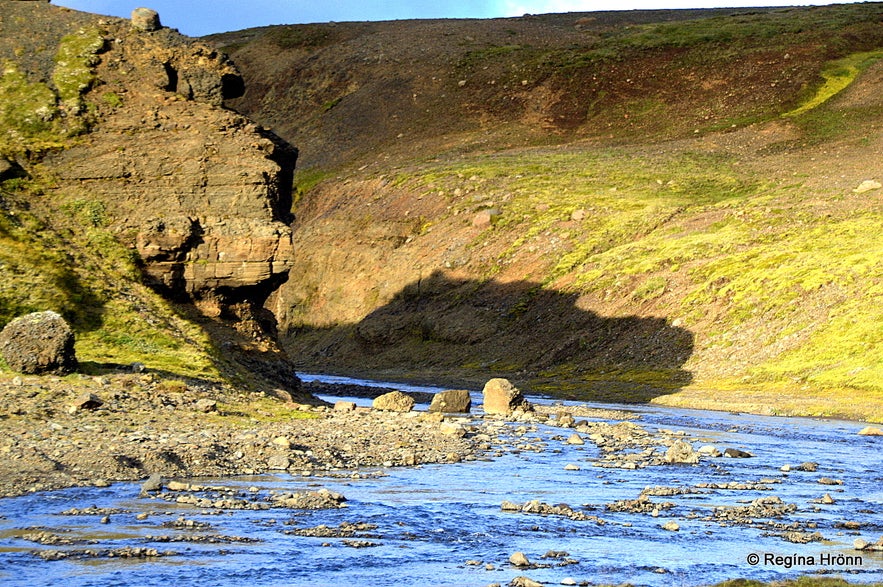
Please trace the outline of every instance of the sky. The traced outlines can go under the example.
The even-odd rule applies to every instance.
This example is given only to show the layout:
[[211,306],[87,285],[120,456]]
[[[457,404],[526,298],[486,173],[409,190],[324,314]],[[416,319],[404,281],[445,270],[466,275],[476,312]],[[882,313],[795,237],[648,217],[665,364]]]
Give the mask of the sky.
[[143,6],[157,10],[163,25],[177,29],[187,36],[200,36],[217,32],[225,32],[266,25],[326,22],[367,21],[430,18],[483,18],[510,17],[534,14],[615,10],[726,7],[830,4],[839,0],[549,0],[133,0],[51,0],[53,4],[89,12],[127,18],[135,8]]

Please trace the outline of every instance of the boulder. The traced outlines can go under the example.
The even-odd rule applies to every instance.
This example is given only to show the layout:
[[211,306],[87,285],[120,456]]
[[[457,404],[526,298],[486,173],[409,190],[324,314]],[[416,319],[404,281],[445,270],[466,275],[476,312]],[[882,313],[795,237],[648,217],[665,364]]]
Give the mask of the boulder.
[[883,432],[880,428],[871,426],[867,426],[858,432],[859,435],[868,436],[883,436]]
[[356,410],[357,406],[355,402],[349,401],[339,400],[341,401],[336,401],[333,407],[333,411],[344,412],[351,412]]
[[88,392],[84,392],[75,399],[72,405],[75,411],[84,410],[94,410],[102,406],[104,402],[95,394]]
[[158,12],[148,8],[136,8],[131,14],[131,22],[133,27],[137,30],[145,32],[150,32],[158,30],[162,27]]
[[585,443],[581,436],[578,434],[574,433],[566,440],[566,444],[573,445],[584,445]]
[[699,453],[695,452],[691,444],[679,439],[672,444],[666,452],[664,458],[665,462],[675,464],[694,464],[699,462]]
[[469,413],[471,409],[471,399],[469,391],[465,390],[447,390],[434,394],[428,410],[432,412],[455,413]]
[[408,412],[412,410],[415,404],[414,398],[400,391],[394,391],[382,395],[374,399],[372,405],[374,409],[387,411],[402,412]]
[[483,229],[491,227],[501,215],[501,210],[494,208],[486,209],[479,212],[473,217],[472,224],[473,227]]
[[515,409],[524,405],[525,400],[522,394],[511,382],[506,379],[500,378],[495,378],[488,381],[485,385],[483,391],[483,407],[486,414],[511,414]]
[[513,565],[517,567],[526,567],[530,566],[530,562],[523,552],[518,551],[512,554],[509,559],[509,562]]
[[732,458],[750,458],[755,456],[749,452],[738,449],[732,448],[727,448],[723,453],[725,457]]
[[40,374],[49,373],[64,374],[75,370],[77,363],[74,348],[74,335],[66,321],[57,313],[50,311],[29,314],[12,320],[0,333],[0,354],[12,370],[27,374]]
[[207,398],[203,398],[198,400],[195,404],[195,409],[200,412],[204,413],[217,412],[217,401],[212,399]]

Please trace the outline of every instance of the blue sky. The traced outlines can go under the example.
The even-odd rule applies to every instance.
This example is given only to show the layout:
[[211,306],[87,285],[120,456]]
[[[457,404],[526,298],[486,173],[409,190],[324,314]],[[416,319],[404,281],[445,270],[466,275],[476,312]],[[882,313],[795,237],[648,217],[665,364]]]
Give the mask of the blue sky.
[[134,8],[145,6],[157,10],[164,25],[178,29],[184,34],[195,36],[267,25],[338,21],[390,20],[424,18],[486,18],[520,16],[526,13],[539,14],[545,13],[643,9],[692,8],[719,6],[765,6],[830,3],[837,1],[776,0],[597,0],[188,0],[52,0],[53,4],[90,12],[128,18]]

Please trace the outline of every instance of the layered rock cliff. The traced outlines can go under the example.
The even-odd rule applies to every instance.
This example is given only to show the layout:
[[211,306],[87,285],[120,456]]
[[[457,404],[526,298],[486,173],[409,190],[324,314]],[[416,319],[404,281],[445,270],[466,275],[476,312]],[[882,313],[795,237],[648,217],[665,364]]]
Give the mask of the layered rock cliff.
[[[29,29],[50,22],[59,47],[52,60],[38,57],[15,62],[35,87],[44,84],[58,96],[46,117],[69,130],[79,123],[77,132],[64,132],[63,148],[47,148],[48,153],[9,148],[25,167],[42,175],[49,186],[45,193],[58,205],[93,206],[117,239],[137,251],[145,281],[173,301],[195,304],[208,327],[225,340],[224,350],[290,386],[296,386],[296,378],[275,342],[275,318],[262,308],[267,297],[287,278],[292,251],[291,226],[292,180],[297,150],[254,123],[222,106],[223,101],[243,93],[243,81],[233,64],[220,52],[165,28],[83,14],[42,3],[4,3],[3,25],[26,45],[30,36],[47,40],[45,31],[29,33]],[[7,54],[27,54],[28,47],[16,45]]]

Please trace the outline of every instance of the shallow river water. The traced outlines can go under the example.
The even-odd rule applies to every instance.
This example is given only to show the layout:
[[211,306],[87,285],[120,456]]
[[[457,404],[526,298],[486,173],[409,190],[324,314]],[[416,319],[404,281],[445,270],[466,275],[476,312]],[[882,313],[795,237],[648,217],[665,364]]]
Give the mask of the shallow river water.
[[[286,474],[196,481],[239,488],[245,493],[328,489],[345,495],[348,507],[331,510],[211,510],[139,497],[139,484],[118,484],[105,488],[76,488],[2,500],[0,527],[0,585],[100,585],[401,586],[479,586],[508,583],[519,575],[547,584],[706,585],[736,577],[768,580],[810,573],[834,574],[855,582],[883,582],[883,554],[852,549],[856,537],[875,543],[883,534],[883,439],[856,435],[862,423],[768,417],[654,407],[601,405],[633,412],[644,429],[684,431],[696,443],[749,450],[755,457],[704,459],[697,466],[673,465],[630,470],[595,467],[600,453],[595,445],[572,446],[561,441],[568,433],[552,426],[511,427],[513,444],[529,442],[543,450],[508,450],[498,458],[453,464],[360,471],[362,478],[353,478],[350,470],[306,477]],[[780,520],[782,524],[800,524],[807,533],[818,532],[825,540],[803,544],[790,543],[766,528],[727,525],[712,517],[714,507],[746,505],[754,499],[775,495],[798,509]],[[713,490],[651,499],[676,504],[658,515],[606,511],[605,504],[637,497],[646,486],[691,487],[704,483],[757,482],[764,478],[770,490]],[[152,548],[177,554],[158,558],[75,558],[45,561],[37,554],[42,550],[127,548]],[[605,523],[501,510],[503,501],[522,503],[532,500],[553,504],[564,503],[602,519]],[[177,535],[181,530],[162,526],[182,517],[207,526],[196,534],[238,538],[217,543],[158,542],[151,537]],[[291,530],[343,523],[369,523],[353,537],[303,537]],[[89,545],[42,545],[21,537],[41,530],[66,538],[98,541]],[[817,461],[817,472],[781,472],[781,466]],[[518,550],[539,567],[515,568],[508,560]],[[67,509],[94,507],[112,509],[89,515],[62,515]],[[405,390],[437,391],[431,388],[383,384]],[[822,477],[842,481],[842,485],[820,485]],[[356,382],[342,378],[320,377],[326,382]],[[664,530],[662,524],[675,521],[678,531]],[[827,492],[835,503],[818,503]]]

